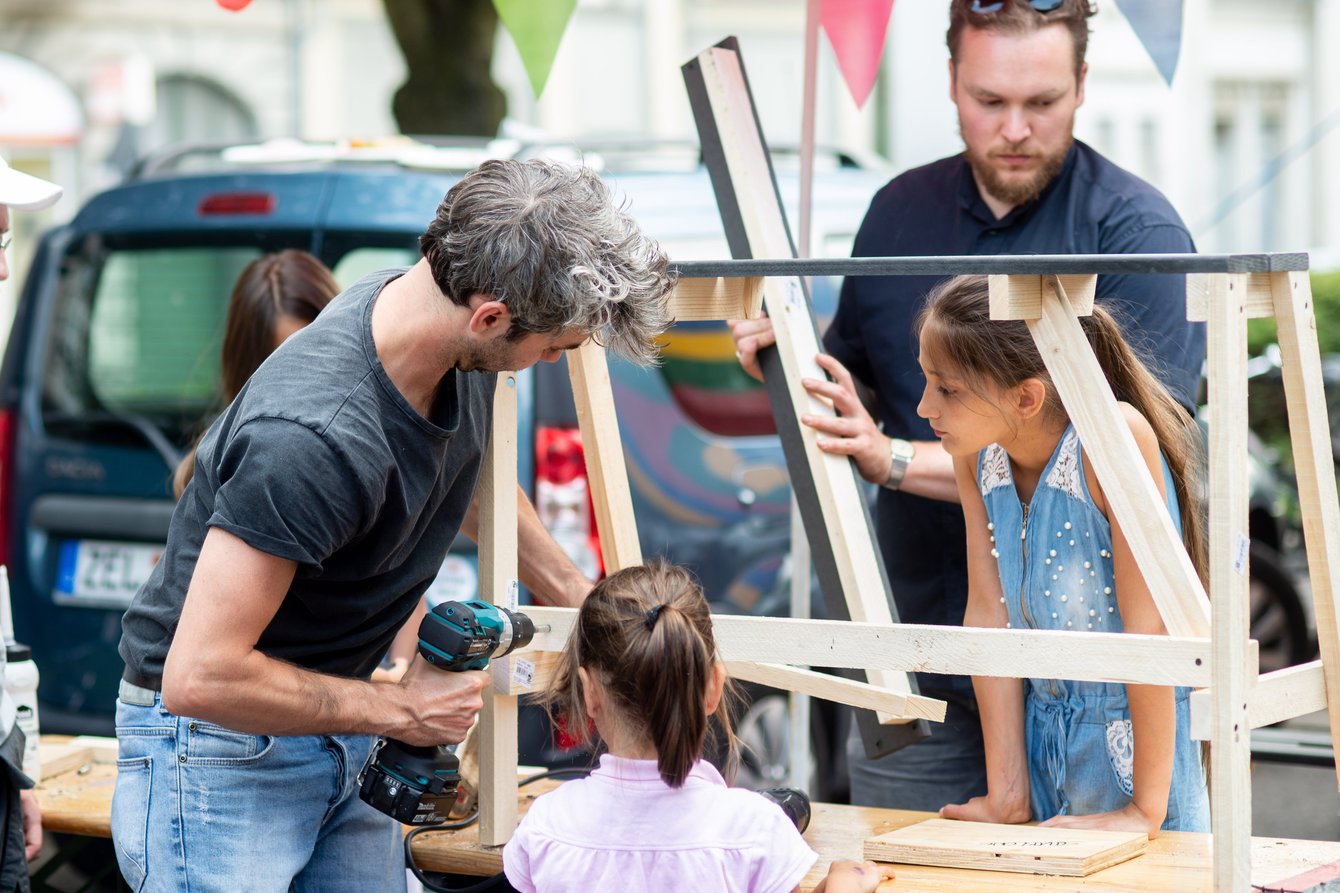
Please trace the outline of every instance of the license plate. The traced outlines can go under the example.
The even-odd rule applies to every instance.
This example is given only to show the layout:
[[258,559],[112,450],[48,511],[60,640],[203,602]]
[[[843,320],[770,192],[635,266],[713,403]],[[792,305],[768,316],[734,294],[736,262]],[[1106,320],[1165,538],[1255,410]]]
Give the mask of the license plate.
[[162,554],[164,545],[90,540],[66,540],[60,546],[55,593],[55,601],[93,606],[125,607],[150,573]]

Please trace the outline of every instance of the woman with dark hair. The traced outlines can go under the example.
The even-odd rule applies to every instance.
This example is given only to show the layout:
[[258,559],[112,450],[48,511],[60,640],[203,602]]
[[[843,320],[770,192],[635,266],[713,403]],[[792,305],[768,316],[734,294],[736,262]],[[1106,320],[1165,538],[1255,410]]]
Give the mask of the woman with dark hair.
[[[317,257],[298,249],[287,249],[258,257],[245,267],[234,285],[228,308],[221,354],[222,405],[230,404],[257,368],[287,338],[314,320],[340,290],[330,270]],[[174,496],[180,498],[194,473],[197,441],[173,473]]]

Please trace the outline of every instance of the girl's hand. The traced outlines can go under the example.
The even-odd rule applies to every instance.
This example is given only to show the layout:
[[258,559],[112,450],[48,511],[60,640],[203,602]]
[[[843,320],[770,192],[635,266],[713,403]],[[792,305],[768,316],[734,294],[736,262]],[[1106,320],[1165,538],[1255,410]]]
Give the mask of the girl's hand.
[[839,861],[832,864],[827,875],[815,889],[816,893],[873,893],[884,880],[892,880],[895,876],[892,867],[869,861],[859,863],[852,861]]
[[938,814],[943,818],[978,822],[1012,824],[1027,822],[1032,817],[1028,802],[1007,801],[988,795],[975,797],[963,804],[949,804],[942,807]]
[[1148,834],[1151,838],[1157,835],[1161,824],[1148,816],[1132,802],[1122,809],[1114,811],[1080,816],[1057,816],[1041,823],[1042,827],[1124,831],[1140,831]]

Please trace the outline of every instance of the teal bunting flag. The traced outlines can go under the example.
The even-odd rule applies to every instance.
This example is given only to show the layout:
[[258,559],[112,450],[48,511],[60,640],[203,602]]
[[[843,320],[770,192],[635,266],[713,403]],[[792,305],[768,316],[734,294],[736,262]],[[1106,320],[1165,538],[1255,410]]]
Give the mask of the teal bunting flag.
[[1116,0],[1117,5],[1129,22],[1167,84],[1171,84],[1179,59],[1182,39],[1184,0]]

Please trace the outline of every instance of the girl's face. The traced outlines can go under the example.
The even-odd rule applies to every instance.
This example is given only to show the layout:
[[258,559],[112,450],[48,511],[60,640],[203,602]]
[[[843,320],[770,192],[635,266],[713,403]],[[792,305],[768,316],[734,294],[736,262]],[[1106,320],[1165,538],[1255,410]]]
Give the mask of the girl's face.
[[1005,395],[992,386],[989,400],[969,388],[956,369],[935,367],[934,351],[928,349],[927,336],[922,332],[919,361],[927,381],[917,411],[921,417],[927,419],[946,451],[953,456],[971,456],[992,443],[1006,443],[1017,430],[1007,417]]

